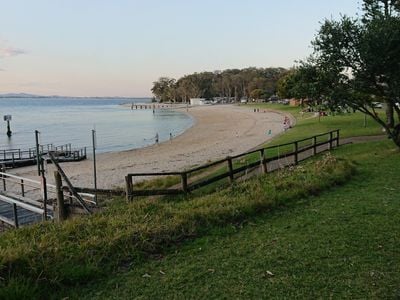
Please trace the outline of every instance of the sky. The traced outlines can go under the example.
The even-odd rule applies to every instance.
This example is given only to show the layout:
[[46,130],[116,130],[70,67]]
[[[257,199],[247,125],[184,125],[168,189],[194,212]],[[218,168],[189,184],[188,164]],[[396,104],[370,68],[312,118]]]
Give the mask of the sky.
[[144,97],[151,96],[152,83],[162,76],[177,78],[196,72],[252,67],[292,67],[296,60],[305,59],[312,51],[310,44],[324,18],[339,18],[341,14],[355,16],[361,6],[358,0],[181,0],[0,0],[0,93],[30,93],[43,95],[125,97]]

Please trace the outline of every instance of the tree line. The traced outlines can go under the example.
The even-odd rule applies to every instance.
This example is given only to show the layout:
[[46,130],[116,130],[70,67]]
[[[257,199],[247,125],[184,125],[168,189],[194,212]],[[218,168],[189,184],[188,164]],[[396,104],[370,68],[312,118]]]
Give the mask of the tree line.
[[190,98],[203,98],[210,99],[215,97],[219,97],[238,101],[243,98],[248,99],[266,99],[275,94],[278,80],[289,71],[284,68],[260,68],[251,67],[243,69],[228,69],[223,71],[205,72],[195,73],[183,76],[177,80],[173,78],[166,77],[162,77],[155,81],[151,90],[155,97],[161,102],[165,102],[169,101],[176,102],[188,102]]

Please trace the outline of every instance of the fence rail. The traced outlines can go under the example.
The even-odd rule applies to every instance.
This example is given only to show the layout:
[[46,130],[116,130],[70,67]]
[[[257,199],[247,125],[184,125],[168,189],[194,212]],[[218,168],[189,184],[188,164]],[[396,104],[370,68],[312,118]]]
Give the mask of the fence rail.
[[[165,195],[170,195],[185,194],[223,179],[228,178],[230,183],[233,183],[236,175],[259,167],[264,174],[273,169],[273,167],[268,168],[268,164],[279,163],[283,159],[287,160],[292,159],[291,164],[298,164],[299,161],[315,155],[323,151],[338,147],[340,137],[338,129],[288,143],[260,148],[206,164],[187,170],[179,172],[165,172],[133,173],[127,174],[125,178],[126,186],[126,196],[127,200],[131,200],[136,196]],[[158,189],[134,189],[134,178],[143,177],[151,177],[153,176],[157,177],[166,176],[180,176],[180,188]],[[221,173],[213,174],[204,177],[196,178],[195,173],[208,169],[217,168],[220,166]],[[188,182],[191,175],[195,178],[193,182]],[[267,153],[279,152],[271,156]],[[259,158],[254,157],[256,153],[259,153]]]
[[[53,205],[59,191],[59,189],[56,185],[46,184],[46,197],[43,196],[44,191],[42,181],[22,177],[4,172],[0,167],[0,221],[17,228],[22,225],[41,220],[51,219],[54,217],[53,210]],[[87,192],[78,192],[80,198],[89,204],[94,204],[94,195]],[[78,201],[77,196],[72,194],[69,188],[65,187],[62,191],[63,196],[71,202]]]

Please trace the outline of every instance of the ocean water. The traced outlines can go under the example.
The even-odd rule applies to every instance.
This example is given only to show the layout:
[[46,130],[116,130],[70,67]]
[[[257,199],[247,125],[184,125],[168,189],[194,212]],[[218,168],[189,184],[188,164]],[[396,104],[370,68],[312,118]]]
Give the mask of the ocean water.
[[[186,114],[165,109],[156,109],[154,115],[151,109],[144,110],[127,108],[119,105],[125,103],[150,103],[150,98],[117,99],[119,98],[58,98],[0,98],[0,150],[7,149],[27,149],[35,146],[35,130],[40,131],[40,144],[52,144],[56,146],[71,143],[73,148],[92,147],[92,129],[96,129],[97,145],[97,152],[113,152],[144,147],[155,143],[155,137],[158,133],[160,142],[170,140],[170,132],[174,137],[180,134],[193,125],[193,119]],[[7,130],[6,122],[2,120],[4,115],[12,115],[11,126],[12,135],[9,139],[6,134]]]

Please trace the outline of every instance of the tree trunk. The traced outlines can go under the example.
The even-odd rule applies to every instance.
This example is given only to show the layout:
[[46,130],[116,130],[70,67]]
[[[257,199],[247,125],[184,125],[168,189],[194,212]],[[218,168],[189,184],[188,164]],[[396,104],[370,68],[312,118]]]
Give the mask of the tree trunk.
[[393,104],[391,102],[387,101],[386,104],[386,113],[387,125],[389,128],[393,128],[395,123],[394,122],[394,111]]
[[235,85],[234,89],[234,93],[235,101],[236,101],[240,100],[238,98],[237,88]]
[[393,137],[393,141],[400,149],[400,124],[398,124],[394,127],[393,134],[392,139]]

